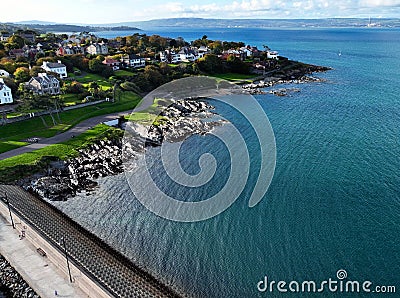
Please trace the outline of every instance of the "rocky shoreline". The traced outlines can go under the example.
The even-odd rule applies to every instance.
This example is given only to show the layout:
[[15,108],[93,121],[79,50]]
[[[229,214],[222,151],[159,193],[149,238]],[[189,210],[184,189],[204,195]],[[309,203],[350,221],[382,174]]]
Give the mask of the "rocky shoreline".
[[[101,140],[84,149],[79,150],[79,156],[65,161],[52,162],[45,173],[41,173],[18,182],[22,187],[41,198],[53,201],[65,201],[79,193],[89,193],[97,187],[97,178],[123,173],[122,137],[113,139]],[[124,149],[132,155],[142,154],[143,148],[134,144],[144,144],[148,146],[160,146],[164,141],[173,142],[178,142],[193,134],[204,134],[208,132],[214,127],[221,124],[221,121],[203,121],[215,115],[211,111],[215,108],[202,100],[180,100],[173,103],[160,113],[157,125],[151,125],[149,129],[143,125],[130,122],[130,127],[134,127],[134,140],[127,143]]]
[[[280,91],[271,90],[268,92],[262,89],[273,87],[277,85],[284,84],[296,84],[315,83],[326,82],[326,80],[312,75],[315,73],[325,72],[333,69],[329,67],[299,63],[299,62],[288,61],[289,65],[283,69],[277,68],[279,69],[271,70],[264,74],[262,78],[249,84],[242,84],[241,87],[247,92],[251,94],[265,94],[270,93],[279,96],[287,96],[290,90],[285,91],[286,88],[281,88]],[[290,67],[290,62],[292,64]]]
[[292,91],[298,92],[300,90],[296,88],[283,88],[267,91],[262,89],[273,87],[277,85],[286,84],[298,84],[315,83],[319,83],[326,82],[326,80],[321,78],[310,76],[305,76],[300,77],[296,79],[288,79],[270,78],[258,81],[248,84],[244,84],[241,86],[243,89],[251,94],[268,94],[266,93],[273,94],[279,96],[285,96]]
[[9,263],[4,257],[0,255],[0,295],[2,291],[6,297],[25,298],[39,298],[40,296],[25,282],[21,276]]

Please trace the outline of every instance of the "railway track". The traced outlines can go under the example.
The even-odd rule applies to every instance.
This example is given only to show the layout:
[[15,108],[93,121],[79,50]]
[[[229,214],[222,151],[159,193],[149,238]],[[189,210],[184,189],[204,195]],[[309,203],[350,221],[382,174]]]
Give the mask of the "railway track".
[[181,297],[171,289],[140,268],[134,265],[131,261],[111,247],[95,235],[88,231],[50,204],[32,195],[21,188],[16,186],[6,185],[0,185],[0,195],[6,193],[12,210],[14,212],[27,222],[52,245],[62,252],[61,238],[64,238],[67,243],[67,250],[70,258],[78,268],[89,276],[93,281],[115,297]]

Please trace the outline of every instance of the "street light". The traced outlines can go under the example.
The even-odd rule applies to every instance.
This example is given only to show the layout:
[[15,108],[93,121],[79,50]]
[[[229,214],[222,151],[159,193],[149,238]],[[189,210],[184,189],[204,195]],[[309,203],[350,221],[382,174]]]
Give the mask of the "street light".
[[13,219],[11,210],[10,203],[7,196],[7,193],[5,192],[3,197],[0,197],[7,205],[8,207],[10,217],[13,229],[15,229],[15,225]]
[[63,246],[64,250],[67,263],[68,272],[69,274],[69,278],[71,283],[73,282],[70,269],[68,255],[66,247],[66,245],[64,237],[61,237],[60,241]]

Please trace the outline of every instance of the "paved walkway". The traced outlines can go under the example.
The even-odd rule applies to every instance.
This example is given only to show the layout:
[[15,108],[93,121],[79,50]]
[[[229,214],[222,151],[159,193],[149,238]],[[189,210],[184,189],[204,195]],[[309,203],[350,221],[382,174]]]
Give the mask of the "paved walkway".
[[40,140],[38,143],[34,143],[29,145],[5,152],[0,155],[0,160],[19,155],[25,153],[33,151],[37,149],[43,148],[49,145],[58,143],[66,141],[70,139],[74,136],[79,135],[87,130],[100,123],[115,119],[122,115],[126,115],[131,113],[133,111],[127,111],[100,116],[94,117],[83,121],[78,124],[65,132],[59,134],[52,137]]
[[[97,298],[114,296],[119,297],[139,297],[176,298],[181,297],[169,287],[165,285],[134,264],[128,259],[94,235],[79,225],[50,204],[33,196],[17,186],[5,185],[0,185],[0,194],[6,193],[15,217],[27,224],[17,225],[16,228],[25,231],[26,238],[31,242],[35,243],[46,252],[48,258],[54,261],[61,270],[65,270],[65,259],[62,253],[61,239],[64,238],[69,256],[72,278],[75,284],[79,284],[83,291],[90,293],[90,297]],[[3,216],[7,216],[6,205],[0,202],[0,210]]]
[[64,132],[49,138],[43,139],[39,142],[11,150],[0,154],[0,160],[1,160],[39,149],[43,148],[50,145],[58,143],[67,141],[73,137],[81,134],[91,128],[101,123],[115,119],[123,115],[129,115],[133,112],[139,112],[145,110],[150,107],[153,103],[153,97],[145,97],[143,101],[139,103],[140,104],[133,109],[135,110],[131,110],[103,115],[90,118],[81,122],[72,128]]
[[50,297],[55,297],[55,290],[57,291],[60,297],[87,297],[84,293],[73,284],[69,282],[68,277],[55,266],[45,258],[40,256],[33,245],[26,239],[20,240],[18,232],[12,228],[10,224],[0,215],[0,254],[4,256],[7,260],[33,289],[43,298]]

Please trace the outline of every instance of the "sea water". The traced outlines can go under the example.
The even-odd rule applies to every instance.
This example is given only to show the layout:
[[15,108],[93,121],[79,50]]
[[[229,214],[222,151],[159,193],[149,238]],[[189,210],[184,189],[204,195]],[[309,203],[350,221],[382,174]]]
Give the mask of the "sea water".
[[[251,159],[251,171],[245,190],[233,205],[217,217],[199,223],[181,223],[165,220],[146,210],[133,196],[123,175],[100,179],[98,191],[88,196],[81,195],[67,201],[54,203],[59,208],[112,245],[159,279],[191,297],[279,297],[287,295],[277,291],[261,293],[256,284],[267,276],[270,281],[321,281],[336,278],[337,270],[346,270],[349,280],[362,282],[367,280],[376,285],[396,285],[399,292],[400,244],[400,53],[400,30],[371,28],[309,29],[237,29],[194,29],[182,30],[156,29],[147,33],[174,37],[181,36],[188,40],[199,38],[205,34],[211,39],[243,41],[261,48],[265,44],[289,58],[305,62],[332,67],[331,71],[317,75],[327,82],[295,85],[302,90],[287,97],[278,97],[268,94],[255,97],[268,116],[276,136],[277,156],[276,171],[270,187],[263,200],[254,208],[248,208],[248,201],[259,170],[259,149],[254,134],[245,119],[224,105],[216,102],[217,112],[234,122],[248,143]],[[192,137],[185,141],[181,153],[182,165],[190,175],[199,172],[198,156],[209,151],[216,157],[220,170],[207,189],[197,190],[196,195],[214,194],[224,184],[229,174],[229,157],[224,146],[217,138],[205,135]],[[164,174],[158,174],[155,179],[163,190],[180,193]],[[335,297],[343,294],[328,292],[325,287],[324,297]],[[156,164],[152,173],[162,173],[162,168]]]

